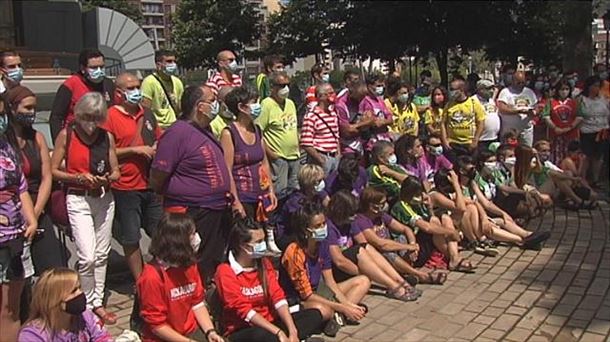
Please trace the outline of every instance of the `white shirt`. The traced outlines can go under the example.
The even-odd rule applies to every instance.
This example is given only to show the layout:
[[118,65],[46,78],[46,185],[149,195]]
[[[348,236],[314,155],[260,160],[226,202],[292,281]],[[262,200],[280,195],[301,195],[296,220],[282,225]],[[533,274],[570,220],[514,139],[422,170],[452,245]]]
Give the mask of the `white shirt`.
[[495,101],[491,98],[486,100],[478,95],[473,95],[473,98],[479,101],[483,107],[486,113],[484,124],[484,128],[479,141],[490,141],[498,139],[498,135],[500,131],[500,118],[498,114],[498,110]]
[[[506,88],[502,89],[498,96],[498,101],[503,102],[512,107],[520,109],[533,109],[537,102],[537,97],[532,89],[525,87],[518,93],[512,92],[510,86]],[[515,128],[519,133],[523,130],[529,130],[533,129],[532,121],[528,115],[524,114],[504,114],[500,113],[501,122],[503,126],[502,130],[504,131]]]
[[597,98],[593,99],[583,96],[581,97],[582,101],[580,105],[580,111],[579,115],[583,118],[582,124],[580,126],[580,131],[583,133],[596,133],[609,127],[608,121],[610,114],[610,108],[608,99],[600,95]]

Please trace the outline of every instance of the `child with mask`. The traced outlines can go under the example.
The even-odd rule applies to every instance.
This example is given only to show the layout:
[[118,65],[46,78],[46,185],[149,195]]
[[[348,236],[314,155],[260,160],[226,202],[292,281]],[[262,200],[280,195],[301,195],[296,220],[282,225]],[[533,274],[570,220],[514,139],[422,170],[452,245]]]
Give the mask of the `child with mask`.
[[393,203],[396,199],[400,190],[400,184],[408,177],[406,170],[398,164],[398,160],[396,155],[394,152],[394,144],[387,141],[378,141],[373,147],[371,157],[371,161],[372,163],[367,170],[369,181],[369,185],[384,190],[390,202]]
[[179,340],[204,340],[216,342],[224,341],[221,335],[215,330],[204,302],[205,298],[205,293],[198,267],[196,255],[202,241],[196,230],[194,221],[185,214],[179,214],[174,213],[164,215],[157,229],[154,233],[149,251],[153,258],[151,262],[145,266],[141,275],[137,282],[137,290],[140,301],[140,314],[144,322],[142,341]]
[[341,319],[333,318],[335,312],[345,317],[348,321],[357,322],[364,318],[368,310],[365,305],[359,304],[370,288],[370,279],[363,275],[358,275],[341,282],[336,282],[333,273],[327,238],[328,231],[326,218],[323,207],[313,201],[304,205],[295,215],[294,221],[296,236],[296,241],[288,245],[281,259],[280,279],[290,304],[299,303],[305,309],[318,309],[322,314],[324,321],[328,321],[324,329],[325,334],[332,337],[336,335]]
[[548,128],[548,137],[552,142],[551,160],[556,163],[560,163],[565,156],[568,143],[579,138],[579,130],[577,129],[583,118],[577,116],[577,102],[571,97],[572,87],[566,80],[562,79],[556,84],[553,98],[548,101],[542,112],[542,116]]
[[29,319],[24,325],[19,333],[18,341],[84,341],[107,342],[113,341],[113,337],[103,326],[96,314],[86,308],[86,298],[80,287],[78,272],[62,267],[45,271],[42,275],[35,286]]
[[494,203],[503,210],[516,219],[529,219],[540,215],[542,208],[538,206],[537,202],[531,198],[532,195],[527,196],[527,192],[517,187],[514,182],[513,173],[516,160],[515,156],[515,152],[513,147],[505,144],[498,147],[496,151],[496,157],[497,163],[495,171],[493,172],[494,182],[496,189],[496,195],[494,199]]
[[393,113],[393,123],[390,127],[390,131],[395,138],[405,135],[413,136],[417,137],[419,133],[419,125],[420,117],[417,110],[417,106],[412,102],[412,98],[409,92],[410,85],[404,82],[401,81],[397,82],[388,82],[387,88],[389,97],[385,99],[385,105]]
[[235,342],[242,341],[260,342],[271,341],[297,341],[306,339],[313,333],[318,331],[323,321],[321,312],[316,309],[306,309],[291,313],[284,292],[280,286],[272,262],[266,258],[267,248],[264,225],[247,218],[237,220],[233,226],[229,240],[228,257],[226,262],[218,266],[215,278],[219,297],[223,307],[222,318],[225,336],[230,340]]

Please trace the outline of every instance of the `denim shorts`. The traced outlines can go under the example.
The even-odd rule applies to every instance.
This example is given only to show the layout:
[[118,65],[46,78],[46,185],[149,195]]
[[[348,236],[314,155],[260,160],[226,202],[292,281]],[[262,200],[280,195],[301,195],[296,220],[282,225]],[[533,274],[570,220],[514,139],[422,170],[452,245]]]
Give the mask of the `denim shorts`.
[[141,238],[140,229],[143,227],[148,236],[152,236],[163,214],[163,210],[160,202],[154,192],[150,190],[137,190],[129,191],[113,190],[115,205],[115,214],[113,226],[113,235],[121,245],[134,246],[138,245]]

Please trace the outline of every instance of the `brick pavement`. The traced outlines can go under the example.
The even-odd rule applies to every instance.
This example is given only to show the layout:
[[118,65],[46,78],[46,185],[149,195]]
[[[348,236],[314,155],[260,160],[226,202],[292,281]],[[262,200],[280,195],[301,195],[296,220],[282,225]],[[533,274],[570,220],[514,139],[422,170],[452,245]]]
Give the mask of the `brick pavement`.
[[[476,255],[467,255],[478,267],[476,274],[450,273],[444,286],[419,285],[425,292],[416,303],[404,303],[381,296],[379,291],[366,297],[364,302],[371,308],[368,316],[357,326],[344,327],[333,341],[497,341],[610,341],[610,207],[605,203],[602,208],[590,211],[568,212],[562,209],[551,210],[541,219],[532,221],[527,227],[531,230],[543,229],[551,231],[552,235],[541,251],[524,251],[518,248],[499,247],[500,253],[496,258],[486,258]],[[132,300],[129,294],[132,285],[123,281],[119,284],[109,284],[112,289],[108,300],[109,308],[119,314],[119,324],[109,330],[116,336],[127,327]]]

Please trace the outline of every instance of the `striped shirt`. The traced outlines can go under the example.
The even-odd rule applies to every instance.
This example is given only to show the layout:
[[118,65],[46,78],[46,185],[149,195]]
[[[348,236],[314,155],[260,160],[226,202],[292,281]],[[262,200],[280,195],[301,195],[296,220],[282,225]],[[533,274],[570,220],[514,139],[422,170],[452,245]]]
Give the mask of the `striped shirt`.
[[216,71],[208,80],[205,84],[211,87],[217,92],[221,88],[227,86],[234,87],[238,87],[242,86],[242,81],[241,77],[237,74],[232,74],[232,79],[230,83],[225,80],[220,72]]
[[312,147],[318,151],[323,152],[334,152],[338,151],[339,143],[339,127],[337,113],[333,110],[329,110],[328,114],[317,105],[313,110],[309,112],[304,116],[300,138],[302,147]]
[[307,89],[305,95],[305,102],[307,106],[308,111],[310,111],[314,109],[317,105],[318,101],[316,97],[316,85],[313,85],[308,88]]

